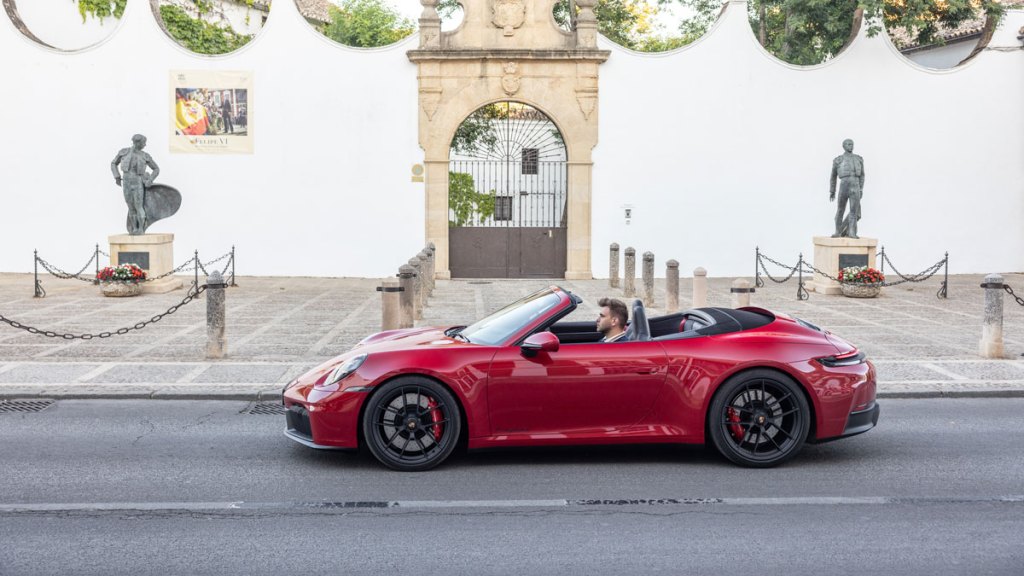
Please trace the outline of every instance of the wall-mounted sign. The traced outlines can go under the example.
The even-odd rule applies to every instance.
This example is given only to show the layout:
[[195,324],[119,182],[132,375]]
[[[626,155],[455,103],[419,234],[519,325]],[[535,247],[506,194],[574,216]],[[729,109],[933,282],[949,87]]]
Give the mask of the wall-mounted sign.
[[414,164],[411,169],[411,182],[424,182],[424,168],[422,164]]
[[198,71],[172,71],[170,77],[171,127],[170,152],[249,154],[253,153],[253,125],[252,72]]

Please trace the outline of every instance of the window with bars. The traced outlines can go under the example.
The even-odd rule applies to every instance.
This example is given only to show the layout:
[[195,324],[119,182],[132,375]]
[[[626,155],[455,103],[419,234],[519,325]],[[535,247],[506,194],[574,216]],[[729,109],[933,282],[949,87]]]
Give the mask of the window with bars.
[[522,148],[522,154],[521,173],[524,175],[537,175],[539,167],[539,148]]
[[497,196],[495,198],[494,221],[512,221],[512,196]]

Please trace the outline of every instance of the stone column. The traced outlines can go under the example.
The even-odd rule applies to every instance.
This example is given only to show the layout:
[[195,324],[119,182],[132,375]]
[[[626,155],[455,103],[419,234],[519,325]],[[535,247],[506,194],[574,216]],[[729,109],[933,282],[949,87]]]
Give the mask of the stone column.
[[618,288],[620,284],[619,277],[619,245],[615,243],[610,244],[609,265],[609,287],[614,288]]
[[655,257],[653,253],[648,251],[643,254],[643,259],[642,276],[644,291],[644,307],[653,307],[655,302],[654,291],[654,263]]
[[419,0],[423,8],[419,21],[420,41],[420,48],[429,49],[435,49],[440,48],[441,23],[439,15],[436,10],[437,0]]
[[635,296],[635,249],[631,247],[627,247],[625,253],[623,287],[624,297],[631,298]]
[[221,272],[214,270],[206,280],[207,302],[207,334],[206,359],[221,359],[227,355],[225,332],[226,315],[225,308],[225,284]]
[[398,279],[385,279],[377,290],[381,292],[382,296],[381,306],[382,314],[382,331],[397,329],[400,325],[400,307],[399,296],[401,289]]
[[436,245],[432,242],[427,243],[427,250],[430,255],[430,272],[431,296],[436,286],[437,271],[436,252]]
[[413,285],[414,316],[416,320],[422,319],[422,309],[423,305],[422,288],[423,284],[422,280],[423,270],[423,262],[417,257],[409,259],[408,264],[414,268],[415,274]]
[[999,274],[988,274],[984,280],[985,295],[984,316],[982,331],[982,336],[979,347],[979,354],[985,358],[1003,358],[1004,354],[1003,329],[1003,277]]
[[693,308],[707,307],[707,272],[703,267],[699,267],[694,270],[693,285]]
[[666,262],[666,291],[667,295],[666,306],[666,313],[669,314],[679,311],[679,265],[677,261],[673,259]]
[[423,264],[422,274],[423,290],[423,301],[424,307],[427,303],[427,301],[433,290],[431,254],[425,247],[417,256]]
[[399,305],[400,309],[399,318],[399,328],[410,328],[414,327],[415,315],[415,269],[409,265],[402,265],[399,270],[398,278],[400,286],[402,290],[399,294]]
[[731,286],[732,302],[732,307],[735,308],[750,306],[750,294],[754,291],[749,280],[741,278],[733,281]]

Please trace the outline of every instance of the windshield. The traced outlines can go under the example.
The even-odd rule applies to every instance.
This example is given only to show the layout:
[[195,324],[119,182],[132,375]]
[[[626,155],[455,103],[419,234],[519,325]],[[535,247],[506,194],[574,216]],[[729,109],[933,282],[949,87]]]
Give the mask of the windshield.
[[459,334],[467,338],[470,342],[487,345],[496,345],[505,341],[521,329],[556,306],[561,301],[558,295],[550,289],[544,289],[528,296],[505,307],[462,330]]

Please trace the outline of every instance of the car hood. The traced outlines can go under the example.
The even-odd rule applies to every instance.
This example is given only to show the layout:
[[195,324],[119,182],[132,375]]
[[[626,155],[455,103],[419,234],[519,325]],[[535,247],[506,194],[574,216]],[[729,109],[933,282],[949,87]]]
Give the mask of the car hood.
[[370,336],[361,341],[349,354],[356,354],[407,349],[417,349],[425,347],[433,348],[465,345],[465,342],[445,335],[446,327],[422,327],[384,331]]

